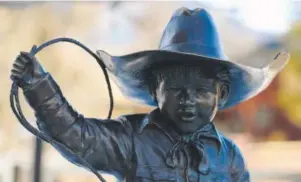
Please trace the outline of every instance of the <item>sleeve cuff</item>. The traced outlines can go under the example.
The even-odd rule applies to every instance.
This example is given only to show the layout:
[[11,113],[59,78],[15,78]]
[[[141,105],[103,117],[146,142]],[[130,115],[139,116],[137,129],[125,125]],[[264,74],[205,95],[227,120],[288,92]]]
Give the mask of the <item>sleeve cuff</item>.
[[30,106],[35,109],[45,101],[49,99],[60,91],[60,89],[52,77],[49,73],[47,73],[44,78],[39,81],[39,82],[24,90],[24,94]]

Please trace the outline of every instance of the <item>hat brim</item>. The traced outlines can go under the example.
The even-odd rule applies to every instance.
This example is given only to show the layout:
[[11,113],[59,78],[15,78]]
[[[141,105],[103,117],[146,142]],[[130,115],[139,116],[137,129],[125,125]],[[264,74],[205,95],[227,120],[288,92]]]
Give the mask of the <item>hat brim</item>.
[[148,85],[149,81],[148,74],[150,69],[155,66],[183,65],[187,64],[191,64],[209,69],[215,70],[217,66],[221,66],[226,69],[227,69],[229,74],[230,88],[229,98],[225,104],[219,108],[221,110],[230,107],[248,99],[256,95],[267,87],[276,75],[287,63],[289,59],[289,54],[285,52],[280,53],[264,67],[260,68],[254,68],[234,62],[207,57],[194,54],[161,50],[154,50],[142,51],[122,56],[113,56],[101,50],[97,50],[97,54],[103,61],[111,75],[123,94],[128,97],[141,103],[153,106],[157,106],[150,93]]

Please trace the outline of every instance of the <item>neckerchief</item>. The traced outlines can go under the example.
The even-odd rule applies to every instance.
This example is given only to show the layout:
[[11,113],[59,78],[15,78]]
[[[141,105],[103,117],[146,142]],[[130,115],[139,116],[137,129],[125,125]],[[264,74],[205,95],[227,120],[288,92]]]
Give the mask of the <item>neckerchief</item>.
[[[188,152],[189,148],[195,151],[198,156],[199,162],[198,160],[197,170],[204,175],[208,174],[210,170],[208,157],[205,151],[205,147],[204,140],[215,140],[218,146],[218,151],[220,151],[221,145],[220,139],[215,127],[213,123],[210,123],[205,125],[193,133],[189,135],[180,135],[171,129],[170,125],[166,120],[160,113],[161,112],[157,109],[152,112],[144,119],[143,126],[141,130],[148,124],[154,124],[158,126],[168,137],[173,143],[173,146],[167,154],[165,164],[172,168],[178,167],[179,163],[177,156],[179,152],[183,152],[186,156],[187,164],[190,164],[191,158]],[[187,166],[186,173],[186,178],[188,171],[188,166]]]
[[191,156],[189,155],[188,150],[189,148],[195,151],[198,156],[199,161],[198,162],[197,168],[200,173],[204,174],[208,174],[210,170],[208,157],[205,151],[205,146],[204,141],[207,140],[214,140],[217,142],[218,146],[218,151],[220,151],[221,144],[217,133],[213,124],[209,123],[200,129],[193,133],[194,134],[181,136],[180,135],[176,136],[176,141],[170,151],[168,152],[166,160],[166,164],[171,167],[174,168],[178,165],[177,157],[176,157],[179,152],[184,152],[184,153],[186,157],[188,165],[189,164],[191,160]]

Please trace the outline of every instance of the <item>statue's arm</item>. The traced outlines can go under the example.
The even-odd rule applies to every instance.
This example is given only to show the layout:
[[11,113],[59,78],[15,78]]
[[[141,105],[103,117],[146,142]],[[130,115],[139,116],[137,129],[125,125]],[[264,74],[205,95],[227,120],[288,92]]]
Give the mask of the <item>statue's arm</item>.
[[[24,94],[28,102],[35,112],[39,129],[53,139],[61,143],[69,148],[89,162],[96,169],[111,173],[117,173],[121,176],[131,164],[132,148],[132,129],[128,121],[100,120],[101,119],[86,118],[75,111],[64,97],[59,87],[48,72],[46,76],[37,83],[24,90]],[[67,152],[66,150],[54,145],[58,151],[70,161],[76,164],[81,165],[74,157],[74,155]]]
[[231,173],[232,181],[235,182],[249,182],[250,180],[250,175],[245,163],[244,159],[240,150],[233,142],[232,154],[232,158]]

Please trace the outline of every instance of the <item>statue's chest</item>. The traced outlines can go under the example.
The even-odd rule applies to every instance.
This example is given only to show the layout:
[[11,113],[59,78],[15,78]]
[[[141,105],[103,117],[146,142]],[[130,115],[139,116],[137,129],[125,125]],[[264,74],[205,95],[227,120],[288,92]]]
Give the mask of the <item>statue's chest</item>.
[[178,182],[187,181],[188,178],[190,182],[196,182],[203,181],[201,182],[212,181],[222,182],[231,181],[230,178],[229,166],[230,162],[228,156],[223,149],[220,153],[217,152],[217,148],[209,142],[204,142],[205,146],[204,151],[208,157],[209,163],[209,171],[207,174],[203,174],[198,171],[197,166],[199,158],[195,154],[193,150],[187,150],[186,153],[182,150],[173,156],[176,158],[177,164],[175,167],[171,167],[168,165],[166,160],[168,155],[174,144],[164,133],[158,130],[150,130],[152,131],[144,130],[143,133],[135,137],[134,142],[135,142],[136,166],[136,181],[139,182],[160,181],[158,182],[167,181],[174,181]]

